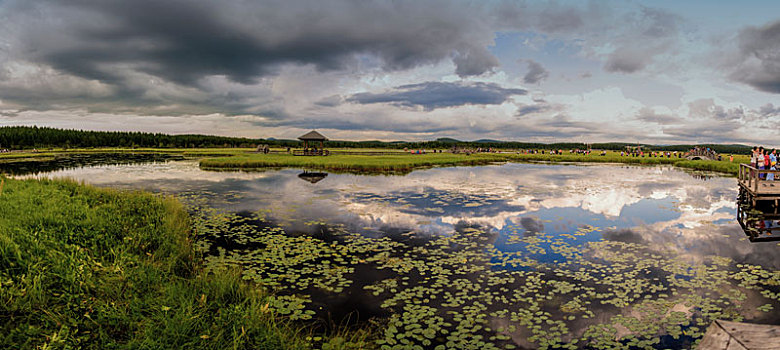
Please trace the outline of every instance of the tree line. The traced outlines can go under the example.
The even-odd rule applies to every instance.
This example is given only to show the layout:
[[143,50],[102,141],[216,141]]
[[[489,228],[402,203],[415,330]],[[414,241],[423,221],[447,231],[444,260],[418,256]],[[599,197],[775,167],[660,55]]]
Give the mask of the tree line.
[[8,127],[0,127],[0,148],[20,149],[61,147],[68,148],[113,147],[144,147],[167,148],[193,148],[216,147],[251,147],[262,141],[258,139],[200,135],[172,135],[157,133],[107,131],[89,131],[31,126],[10,126]]
[[[213,148],[256,147],[260,144],[278,147],[299,147],[301,143],[297,140],[258,139],[191,134],[183,135],[173,135],[158,133],[107,131],[90,131],[31,126],[0,126],[0,149],[65,148],[122,147],[179,148]],[[749,154],[751,147],[743,145],[722,145],[714,144],[692,145],[664,145],[636,144],[615,142],[607,143],[537,143],[487,140],[473,141],[463,141],[447,138],[441,138],[431,141],[412,142],[400,141],[389,142],[381,141],[355,141],[333,140],[327,142],[325,147],[334,148],[448,149],[453,147],[477,149],[540,149],[544,150],[561,149],[591,149],[621,151],[639,147],[646,151],[687,151],[695,146],[708,147],[719,153],[734,154]]]

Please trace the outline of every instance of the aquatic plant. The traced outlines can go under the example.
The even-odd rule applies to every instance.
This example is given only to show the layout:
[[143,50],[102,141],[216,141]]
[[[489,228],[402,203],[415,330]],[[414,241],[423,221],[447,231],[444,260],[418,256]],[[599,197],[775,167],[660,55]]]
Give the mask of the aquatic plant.
[[[302,232],[287,232],[269,217],[248,213],[240,215],[200,208],[198,240],[209,242],[208,268],[218,270],[230,267],[241,267],[245,278],[296,301],[295,306],[280,305],[281,310],[308,310],[311,317],[323,317],[330,312],[320,300],[347,293],[350,298],[367,299],[389,312],[375,344],[383,349],[402,348],[439,348],[509,349],[523,347],[576,349],[585,346],[601,349],[653,349],[664,338],[696,344],[712,319],[740,320],[778,308],[780,273],[754,265],[736,264],[726,257],[712,256],[696,263],[644,244],[600,240],[580,242],[579,237],[598,235],[604,228],[583,225],[572,234],[538,234],[525,237],[521,228],[511,228],[506,244],[520,246],[515,252],[496,249],[489,229],[475,226],[463,227],[447,234],[421,238],[414,235],[372,238],[323,222],[309,223],[328,235],[316,237]],[[354,279],[356,267],[373,272],[361,276],[382,276],[374,280]],[[551,262],[541,262],[538,257],[553,253],[564,258]]]

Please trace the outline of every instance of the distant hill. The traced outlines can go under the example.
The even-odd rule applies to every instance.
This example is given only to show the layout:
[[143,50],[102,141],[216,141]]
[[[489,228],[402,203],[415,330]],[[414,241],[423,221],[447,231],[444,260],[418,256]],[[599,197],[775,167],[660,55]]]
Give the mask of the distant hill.
[[434,141],[438,142],[443,143],[461,143],[462,141],[452,138],[438,138]]
[[504,143],[505,141],[494,140],[490,139],[480,139],[472,142],[477,143]]

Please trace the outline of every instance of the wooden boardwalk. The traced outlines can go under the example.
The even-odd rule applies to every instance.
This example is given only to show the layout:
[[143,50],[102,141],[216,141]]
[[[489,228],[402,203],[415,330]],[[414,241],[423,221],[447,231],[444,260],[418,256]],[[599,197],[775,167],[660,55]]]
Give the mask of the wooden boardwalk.
[[[747,164],[740,164],[738,175],[738,181],[740,186],[748,195],[754,207],[757,201],[761,201],[770,200],[775,202],[775,206],[778,206],[780,199],[780,171],[776,170],[760,170]],[[774,174],[775,180],[771,181],[765,180],[767,174]]]
[[751,350],[755,349],[770,350],[780,350],[780,326],[742,323],[719,320],[715,320],[708,328],[702,340],[697,349],[702,350]]

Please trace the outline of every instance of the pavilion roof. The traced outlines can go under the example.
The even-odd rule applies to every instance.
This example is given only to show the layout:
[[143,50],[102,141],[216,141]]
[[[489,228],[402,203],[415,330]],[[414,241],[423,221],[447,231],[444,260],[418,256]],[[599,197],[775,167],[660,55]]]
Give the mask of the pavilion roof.
[[315,130],[313,130],[297,138],[300,140],[317,141],[327,141],[328,139],[324,136]]

